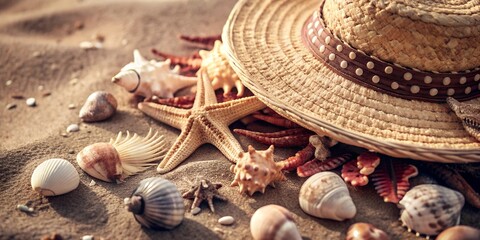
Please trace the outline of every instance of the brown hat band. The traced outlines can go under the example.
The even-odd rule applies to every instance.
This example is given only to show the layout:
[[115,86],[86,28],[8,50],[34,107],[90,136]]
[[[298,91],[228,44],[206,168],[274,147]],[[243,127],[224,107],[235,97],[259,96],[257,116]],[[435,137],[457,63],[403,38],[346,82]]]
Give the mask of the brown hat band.
[[375,90],[398,97],[411,100],[418,100],[432,102],[445,102],[447,97],[452,97],[460,101],[472,99],[480,96],[480,69],[478,68],[461,72],[443,73],[423,71],[385,62],[360,50],[355,49],[332,34],[328,28],[326,28],[320,10],[313,13],[312,17],[307,20],[303,28],[302,36],[304,41],[315,57],[321,60],[334,72],[349,80]]

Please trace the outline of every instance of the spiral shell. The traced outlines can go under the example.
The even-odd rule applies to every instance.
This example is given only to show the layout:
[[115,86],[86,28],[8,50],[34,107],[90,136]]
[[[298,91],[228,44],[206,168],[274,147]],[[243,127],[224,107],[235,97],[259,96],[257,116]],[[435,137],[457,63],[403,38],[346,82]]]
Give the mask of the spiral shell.
[[436,238],[436,240],[476,240],[480,239],[480,230],[472,227],[466,226],[455,226],[447,229],[441,232]]
[[250,228],[252,236],[256,240],[301,240],[302,238],[293,220],[293,214],[285,208],[277,205],[272,204],[260,208],[255,212],[250,221]]
[[107,119],[113,115],[116,111],[117,105],[117,101],[113,95],[107,92],[101,91],[97,91],[91,94],[90,94],[85,103],[81,109],[79,113],[79,117],[82,121],[87,122],[92,122],[101,121]]
[[346,240],[388,240],[389,238],[387,234],[383,231],[377,228],[371,224],[365,223],[356,223],[352,225],[351,225],[348,230]]
[[423,184],[415,187],[408,191],[399,203],[399,207],[402,209],[400,218],[403,224],[407,226],[409,230],[413,230],[417,232],[417,234],[424,234],[428,236],[433,236],[438,234],[446,228],[459,224],[461,211],[464,204],[464,196],[458,192],[442,186],[431,184]]
[[302,186],[300,191],[299,200],[300,205],[303,211],[313,216],[321,218],[325,218],[340,221],[353,218],[356,213],[356,208],[349,194],[348,189],[344,181],[336,173],[325,171],[316,174],[307,179]]
[[78,187],[79,183],[79,175],[75,168],[71,163],[66,160],[58,158],[50,159],[45,161],[36,167],[31,177],[31,184],[33,189],[39,193],[44,196],[54,196],[64,194],[74,190]]
[[171,182],[165,179],[158,177],[153,177],[142,180],[137,188],[133,192],[130,198],[125,198],[124,203],[126,206],[127,210],[133,213],[136,220],[143,226],[154,229],[172,229],[180,224],[184,217],[185,207],[180,193],[175,185]]

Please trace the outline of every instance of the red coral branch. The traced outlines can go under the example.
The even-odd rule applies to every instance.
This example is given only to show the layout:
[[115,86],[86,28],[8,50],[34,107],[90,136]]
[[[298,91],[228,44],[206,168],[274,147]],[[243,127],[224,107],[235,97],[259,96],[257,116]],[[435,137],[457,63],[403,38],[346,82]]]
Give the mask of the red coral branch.
[[199,52],[197,52],[191,56],[178,56],[159,51],[159,50],[153,48],[151,51],[153,54],[162,58],[171,60],[171,66],[175,66],[176,65],[180,66],[180,74],[185,75],[190,75],[188,76],[194,75],[199,70],[201,66],[202,60],[198,53]]
[[205,36],[204,37],[196,36],[181,35],[179,38],[188,42],[200,44],[212,47],[214,46],[215,41],[220,40],[221,42],[221,35]]
[[364,152],[357,157],[357,166],[360,170],[359,172],[364,175],[368,175],[372,174],[375,170],[375,169],[380,163],[380,158],[376,153],[372,152]]
[[297,152],[295,155],[277,163],[277,165],[282,166],[282,170],[289,171],[294,170],[298,167],[300,166],[313,157],[315,150],[315,148],[310,144],[308,144],[305,148]]
[[355,159],[343,165],[341,172],[342,172],[341,175],[343,179],[347,182],[349,182],[353,186],[363,186],[367,185],[369,181],[367,176],[364,175],[360,173],[360,169],[357,166],[357,160]]
[[175,107],[179,108],[183,108],[187,109],[192,108],[194,100],[195,100],[195,95],[186,95],[188,96],[172,97],[174,98],[158,99],[154,100],[154,102],[161,104]]
[[282,116],[277,113],[272,109],[268,107],[267,107],[261,111],[266,115],[269,115],[270,116],[283,118]]
[[312,160],[297,168],[297,175],[301,177],[307,177],[315,174],[319,172],[331,170],[336,168],[340,166],[353,158],[353,154],[351,153],[347,153],[334,157],[328,158],[324,161],[321,161],[317,159]]
[[[283,131],[275,133],[265,133],[250,131],[242,129],[234,129],[234,132],[243,135],[261,143],[269,145],[273,145],[277,147],[286,147],[305,146],[309,144],[309,137],[313,134],[309,133],[305,133],[285,135],[285,132]],[[280,135],[279,138],[275,136]]]
[[406,193],[410,187],[409,179],[413,177],[418,175],[418,171],[416,167],[397,161],[391,161],[390,164],[385,163],[380,166],[378,170],[373,173],[372,178],[373,183],[378,194],[383,198],[385,202],[398,203],[403,197]]
[[252,116],[257,119],[261,120],[274,125],[287,128],[297,128],[302,127],[297,124],[289,120],[282,117],[278,117],[266,115],[258,114],[253,114]]

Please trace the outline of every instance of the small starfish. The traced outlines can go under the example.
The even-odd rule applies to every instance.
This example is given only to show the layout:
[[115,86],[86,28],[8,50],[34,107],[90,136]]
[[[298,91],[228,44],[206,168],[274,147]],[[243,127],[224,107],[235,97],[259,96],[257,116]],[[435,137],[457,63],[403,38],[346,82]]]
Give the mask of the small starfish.
[[191,209],[192,210],[197,207],[199,207],[202,201],[207,200],[209,207],[212,212],[215,212],[213,201],[214,198],[224,201],[228,200],[218,192],[218,189],[222,187],[222,184],[218,183],[211,183],[208,179],[203,179],[198,183],[194,184],[189,191],[185,192],[181,197],[194,200],[192,204]]
[[149,102],[143,102],[138,104],[138,108],[146,114],[159,121],[163,122],[181,130],[181,134],[167,153],[164,159],[158,166],[157,171],[161,173],[165,173],[175,168],[196,150],[200,146],[206,143],[211,143],[223,153],[227,159],[235,163],[240,153],[244,151],[237,140],[233,135],[228,127],[233,122],[251,113],[260,110],[266,106],[254,96],[221,103],[218,103],[210,80],[205,72],[201,71],[199,79],[197,83],[197,91],[195,101],[192,109],[181,109]]

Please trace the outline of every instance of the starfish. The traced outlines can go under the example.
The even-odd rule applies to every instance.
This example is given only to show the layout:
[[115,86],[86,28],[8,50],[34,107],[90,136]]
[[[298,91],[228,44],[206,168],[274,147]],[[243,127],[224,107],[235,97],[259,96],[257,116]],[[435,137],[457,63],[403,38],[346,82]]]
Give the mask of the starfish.
[[218,192],[218,189],[222,187],[222,184],[218,183],[211,183],[208,179],[203,179],[198,183],[194,184],[189,191],[185,192],[182,196],[184,198],[193,199],[193,203],[191,207],[191,211],[195,208],[200,206],[200,205],[203,200],[207,200],[209,207],[212,212],[215,212],[213,201],[214,198],[224,201],[228,200]]
[[218,103],[210,80],[205,72],[201,70],[197,84],[197,91],[194,103],[192,109],[181,109],[149,102],[143,102],[138,104],[138,108],[147,115],[155,119],[178,129],[182,132],[157,168],[157,172],[164,173],[169,172],[177,166],[193,153],[198,147],[206,143],[211,143],[224,154],[227,159],[235,163],[240,153],[244,152],[237,140],[233,135],[228,127],[233,122],[251,113],[260,110],[266,106],[254,96],[242,98],[221,103]]

